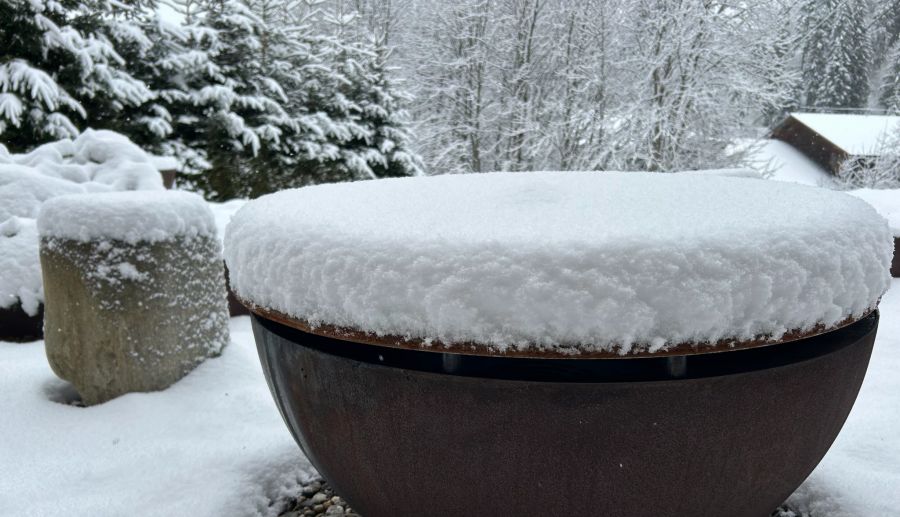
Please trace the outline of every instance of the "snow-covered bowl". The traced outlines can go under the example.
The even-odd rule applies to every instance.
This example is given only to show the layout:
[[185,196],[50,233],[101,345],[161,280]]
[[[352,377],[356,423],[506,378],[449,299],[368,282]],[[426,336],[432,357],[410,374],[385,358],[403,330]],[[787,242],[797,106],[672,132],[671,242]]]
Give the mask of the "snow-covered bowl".
[[523,515],[546,514],[693,516],[710,511],[720,515],[757,517],[768,514],[798,487],[827,452],[853,405],[867,367],[878,323],[877,303],[889,285],[892,242],[887,224],[868,204],[836,191],[752,179],[634,173],[495,173],[323,185],[278,193],[250,202],[232,219],[225,237],[225,254],[236,293],[251,310],[260,359],[275,400],[295,439],[324,477],[361,515]]

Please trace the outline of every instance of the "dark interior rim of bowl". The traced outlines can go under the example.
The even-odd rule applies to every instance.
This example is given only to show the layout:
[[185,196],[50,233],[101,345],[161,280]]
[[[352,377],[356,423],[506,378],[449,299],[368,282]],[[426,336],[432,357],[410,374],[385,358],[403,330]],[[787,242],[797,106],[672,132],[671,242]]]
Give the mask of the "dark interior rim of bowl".
[[270,333],[297,346],[302,346],[322,353],[373,365],[456,376],[541,382],[638,382],[701,378],[744,373],[802,362],[834,352],[857,343],[877,328],[879,316],[876,309],[862,318],[850,324],[825,333],[772,346],[738,349],[728,352],[659,356],[625,356],[596,358],[534,358],[481,355],[391,347],[353,341],[307,332],[264,317],[258,314],[252,314],[254,322]]

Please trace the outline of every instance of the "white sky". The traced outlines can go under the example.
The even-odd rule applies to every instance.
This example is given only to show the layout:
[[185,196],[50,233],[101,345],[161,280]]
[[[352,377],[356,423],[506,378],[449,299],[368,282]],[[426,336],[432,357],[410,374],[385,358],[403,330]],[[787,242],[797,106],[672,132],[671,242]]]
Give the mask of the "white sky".
[[160,3],[157,11],[160,15],[162,19],[171,23],[178,24],[182,23],[183,19],[182,16],[169,6],[163,3]]

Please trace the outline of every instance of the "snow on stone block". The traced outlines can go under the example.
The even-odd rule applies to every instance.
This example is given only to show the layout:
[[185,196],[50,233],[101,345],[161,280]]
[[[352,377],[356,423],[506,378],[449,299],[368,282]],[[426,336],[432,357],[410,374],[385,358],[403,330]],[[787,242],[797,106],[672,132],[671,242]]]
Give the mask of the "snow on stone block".
[[843,193],[786,183],[697,175],[637,173],[504,173],[384,180],[316,186],[280,192],[250,202],[236,214],[228,228],[224,245],[233,287],[244,301],[318,326],[323,324],[441,343],[475,343],[499,352],[529,349],[553,349],[564,353],[662,351],[676,344],[750,340],[761,337],[777,339],[789,332],[831,327],[872,310],[889,285],[892,242],[887,223],[869,205]]
[[29,316],[37,316],[43,297],[39,260],[37,227],[33,219],[10,217],[0,224],[0,269],[3,273],[0,277],[0,309],[19,307]]
[[204,200],[196,194],[186,192],[154,191],[127,191],[84,195],[62,196],[50,200],[43,205],[38,223],[41,236],[45,238],[60,238],[85,242],[106,239],[124,241],[128,243],[169,241],[176,237],[192,238],[201,237],[216,239],[217,230],[214,217]]
[[85,191],[81,185],[60,179],[43,175],[29,167],[13,164],[0,164],[0,223],[11,217],[36,218],[42,203],[48,199],[62,195],[80,193]]
[[[88,129],[74,139],[67,139],[45,144],[25,154],[10,154],[4,146],[0,151],[0,225],[12,217],[36,219],[43,202],[61,195],[92,192],[107,192],[119,190],[163,190],[162,179],[156,167],[161,164],[157,158],[147,154],[124,136],[111,131]],[[21,275],[21,270],[0,269],[0,284],[16,285],[13,291],[32,291],[28,280],[34,276],[40,278],[37,256],[37,237],[28,247],[34,251],[34,268],[29,275]],[[21,300],[23,309],[31,305],[29,300]]]
[[41,238],[40,253],[45,295],[45,340],[48,359],[56,374],[73,383],[86,404],[96,404],[128,392],[161,390],[180,379],[206,358],[218,355],[228,341],[228,319],[220,242],[216,236],[213,215],[199,195],[163,191],[159,192],[125,192],[63,196],[46,202],[37,221]]
[[94,130],[88,129],[73,140],[66,139],[42,145],[28,153],[23,154],[0,156],[0,163],[8,163],[30,167],[40,174],[84,185],[87,191],[118,190],[162,190],[163,186],[156,159],[145,152],[123,135],[107,130]]

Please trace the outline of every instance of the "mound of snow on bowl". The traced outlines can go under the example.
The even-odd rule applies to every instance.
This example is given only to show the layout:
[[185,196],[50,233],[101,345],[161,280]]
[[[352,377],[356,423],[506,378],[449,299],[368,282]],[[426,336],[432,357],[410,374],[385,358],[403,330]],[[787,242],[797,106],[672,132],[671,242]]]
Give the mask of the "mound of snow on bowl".
[[233,286],[243,300],[307,322],[447,343],[477,343],[501,352],[535,347],[572,353],[603,351],[660,351],[674,344],[750,340],[762,336],[777,339],[789,330],[808,331],[819,325],[830,327],[871,310],[889,285],[892,239],[886,221],[864,202],[840,192],[785,183],[692,174],[615,173],[544,173],[503,173],[382,180],[317,186],[281,192],[251,201],[235,215],[226,232],[225,249]]
[[895,237],[900,236],[900,189],[859,189],[846,192],[863,200],[871,205],[884,217],[888,220],[892,232]]

